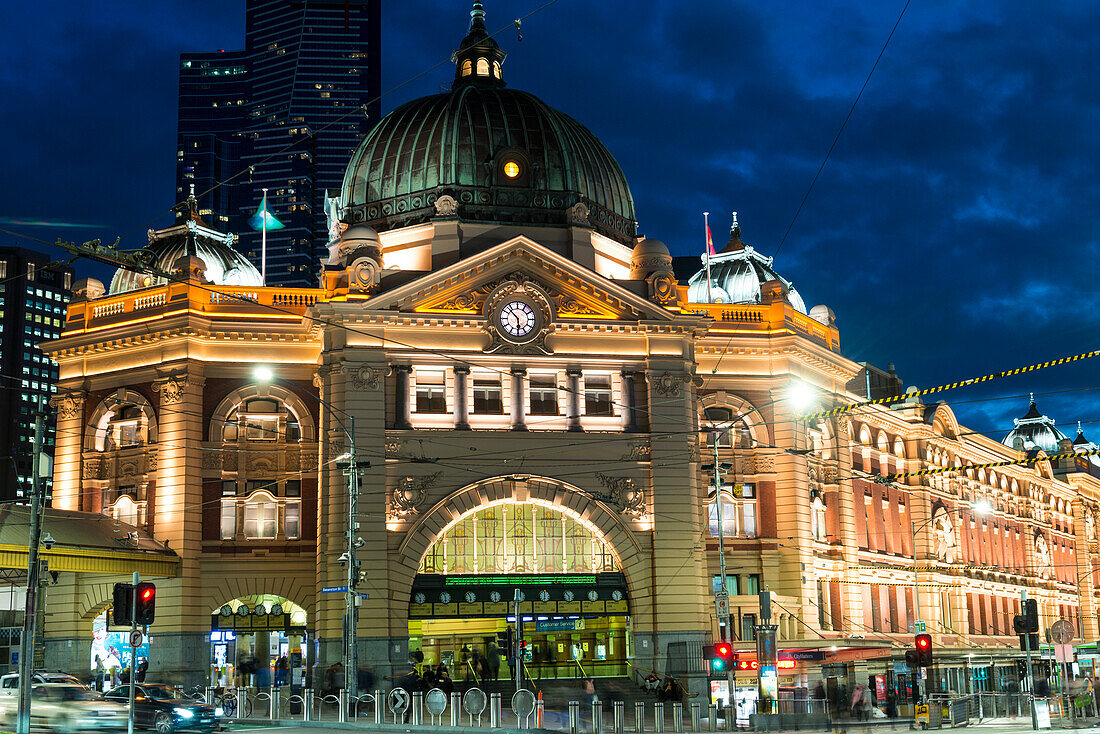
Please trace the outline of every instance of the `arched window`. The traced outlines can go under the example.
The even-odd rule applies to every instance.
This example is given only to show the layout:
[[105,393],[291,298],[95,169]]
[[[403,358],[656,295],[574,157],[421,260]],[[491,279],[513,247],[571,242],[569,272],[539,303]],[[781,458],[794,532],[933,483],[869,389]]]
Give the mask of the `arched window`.
[[147,411],[148,406],[133,401],[134,394],[123,391],[123,400],[116,395],[105,401],[96,411],[97,418],[93,418],[94,431],[93,446],[96,451],[111,451],[123,448],[139,446],[155,442],[155,421]]
[[[735,415],[731,408],[723,406],[711,406],[704,409],[703,419],[705,423],[704,430],[714,429],[721,432],[718,439],[718,446],[727,448],[744,449],[752,448],[753,442],[751,431],[746,421],[742,419],[734,424]],[[713,433],[706,433],[704,442],[709,446],[713,446],[714,442]]]
[[[753,538],[758,537],[755,486],[751,484],[723,484],[722,489],[721,506],[722,532],[725,537]],[[710,533],[717,538],[719,531],[719,506],[713,485],[711,485],[709,494],[710,498],[708,510]]]
[[109,515],[120,522],[135,526],[144,526],[145,502],[136,502],[128,495],[122,495],[108,511]]
[[273,398],[265,397],[248,399],[228,414],[222,430],[223,442],[236,442],[241,440],[253,442],[274,442],[297,443],[302,439],[302,432],[297,415],[283,403]]
[[826,541],[827,535],[826,506],[823,499],[820,494],[815,494],[811,502],[811,527],[813,538],[819,541]]
[[418,568],[421,573],[454,574],[577,573],[596,573],[619,570],[618,562],[610,545],[591,524],[557,506],[533,502],[518,504],[504,502],[480,508],[453,524],[434,542]]
[[476,71],[477,75],[482,76],[489,76],[489,64],[487,59],[483,58],[479,58],[477,61]]
[[273,497],[265,492],[259,492],[250,496],[244,503],[244,513],[243,532],[246,539],[273,539],[277,537],[278,519],[278,504]]
[[461,76],[469,76],[472,72],[472,63],[470,59],[467,59],[462,62],[461,69]]
[[498,79],[502,78],[502,72],[500,63],[497,61],[493,61],[493,76]]

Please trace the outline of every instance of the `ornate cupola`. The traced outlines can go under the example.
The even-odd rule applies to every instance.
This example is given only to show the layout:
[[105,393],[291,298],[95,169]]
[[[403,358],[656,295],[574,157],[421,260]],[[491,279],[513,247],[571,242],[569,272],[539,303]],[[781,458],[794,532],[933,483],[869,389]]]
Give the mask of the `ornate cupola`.
[[452,56],[452,61],[456,64],[455,85],[472,83],[503,86],[502,65],[506,55],[488,33],[485,23],[485,13],[480,0],[475,0],[470,14],[471,19],[467,35]]

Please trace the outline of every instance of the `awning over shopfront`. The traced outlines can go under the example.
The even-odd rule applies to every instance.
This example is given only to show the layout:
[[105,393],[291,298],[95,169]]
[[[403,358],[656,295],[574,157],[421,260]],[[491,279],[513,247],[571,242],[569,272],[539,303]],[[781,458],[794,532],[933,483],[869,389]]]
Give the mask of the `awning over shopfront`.
[[[170,548],[154,539],[148,532],[101,514],[53,509],[45,509],[43,517],[43,537],[48,533],[54,540],[52,549],[41,548],[40,558],[45,559],[51,572],[64,572],[110,574],[129,574],[135,571],[147,577],[173,577],[177,575],[180,559]],[[25,570],[28,561],[30,522],[30,507],[18,505],[0,506],[0,569]]]

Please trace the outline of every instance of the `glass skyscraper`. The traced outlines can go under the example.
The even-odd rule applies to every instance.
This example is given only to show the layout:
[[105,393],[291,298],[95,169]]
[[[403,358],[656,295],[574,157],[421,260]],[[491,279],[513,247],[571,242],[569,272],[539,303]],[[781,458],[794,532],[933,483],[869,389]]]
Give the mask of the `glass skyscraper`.
[[[328,241],[324,205],[326,191],[339,191],[346,164],[367,127],[378,119],[380,84],[380,0],[247,0],[245,49],[241,51],[181,55],[177,201],[188,197],[193,183],[202,217],[217,228],[240,234],[239,249],[261,268],[261,234],[247,224],[262,202],[264,188],[268,189],[268,209],[285,227],[267,233],[266,275],[268,285],[316,285],[316,269]],[[242,171],[246,171],[207,196],[205,192]]]

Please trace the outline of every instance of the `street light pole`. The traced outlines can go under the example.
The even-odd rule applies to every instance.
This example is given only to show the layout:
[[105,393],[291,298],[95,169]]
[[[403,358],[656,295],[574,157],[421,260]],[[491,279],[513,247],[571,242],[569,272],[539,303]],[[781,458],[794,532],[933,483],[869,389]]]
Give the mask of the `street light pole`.
[[18,705],[17,712],[17,734],[28,734],[30,729],[31,686],[40,582],[39,548],[42,534],[42,500],[40,468],[44,436],[44,416],[38,412],[35,421],[34,443],[32,463],[32,495],[24,624],[20,644]]
[[[724,550],[724,506],[722,497],[721,484],[722,472],[719,457],[719,442],[720,432],[715,432],[713,440],[714,480],[718,521],[718,533],[721,589],[716,595],[716,601],[724,599],[726,604],[719,605],[719,614],[720,632],[724,641],[732,641],[730,623],[727,578]],[[728,666],[726,671],[727,683],[727,705],[734,706],[734,684],[732,666]]]

